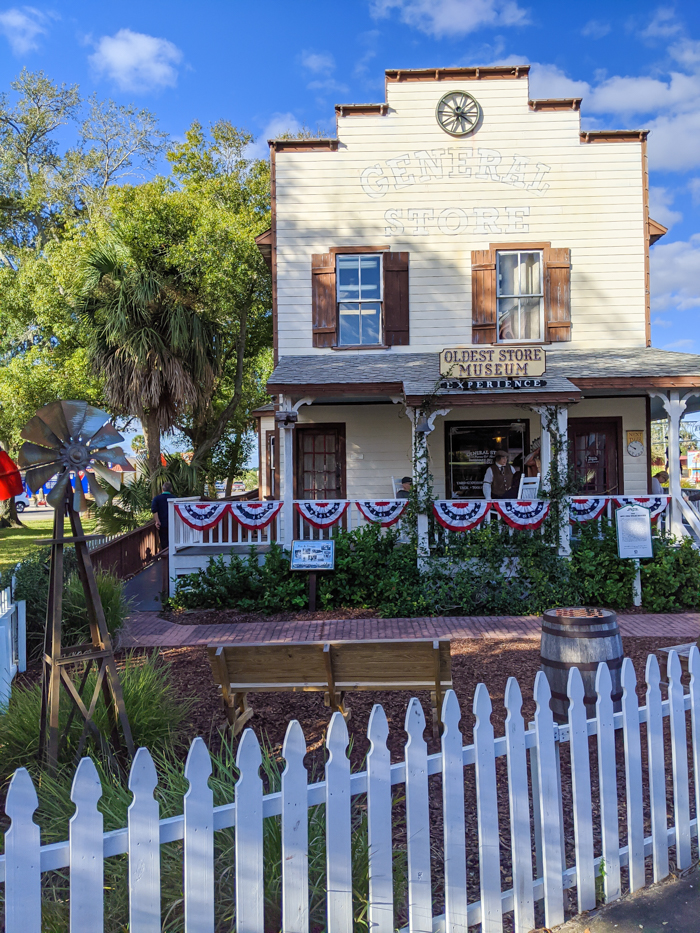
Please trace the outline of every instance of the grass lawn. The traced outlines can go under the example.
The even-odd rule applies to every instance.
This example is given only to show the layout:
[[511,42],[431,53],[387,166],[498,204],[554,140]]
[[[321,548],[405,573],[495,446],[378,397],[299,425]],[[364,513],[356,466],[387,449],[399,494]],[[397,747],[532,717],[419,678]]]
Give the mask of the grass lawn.
[[[37,519],[27,519],[22,528],[8,528],[0,529],[0,572],[13,568],[18,562],[31,555],[36,550],[35,541],[52,537],[53,531],[53,510],[49,510],[46,516],[42,516]],[[94,532],[95,523],[94,519],[84,516],[82,520],[85,532],[90,533]],[[66,525],[66,535],[71,533]]]

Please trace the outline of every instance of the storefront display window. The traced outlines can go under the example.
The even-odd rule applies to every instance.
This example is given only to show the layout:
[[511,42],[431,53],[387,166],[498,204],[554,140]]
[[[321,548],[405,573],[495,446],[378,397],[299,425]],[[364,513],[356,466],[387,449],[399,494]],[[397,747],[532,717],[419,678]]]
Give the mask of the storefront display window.
[[487,467],[492,464],[497,450],[508,450],[509,461],[518,473],[522,471],[524,458],[529,448],[529,421],[460,422],[446,424],[447,498],[483,499],[483,480]]

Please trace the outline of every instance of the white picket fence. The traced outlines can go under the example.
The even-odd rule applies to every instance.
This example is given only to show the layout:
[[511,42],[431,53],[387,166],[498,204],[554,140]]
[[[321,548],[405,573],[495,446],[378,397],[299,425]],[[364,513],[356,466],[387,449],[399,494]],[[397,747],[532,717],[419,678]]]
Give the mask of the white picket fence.
[[0,708],[6,706],[10,699],[12,682],[17,672],[22,672],[26,670],[26,601],[13,601],[11,586],[0,591]]
[[[245,730],[237,750],[238,781],[230,786],[234,802],[215,807],[207,781],[213,767],[202,739],[193,741],[184,770],[189,786],[180,816],[161,820],[154,792],[159,778],[148,750],[139,748],[130,773],[129,787],[133,795],[125,828],[103,834],[103,818],[97,807],[102,791],[94,763],[86,757],[78,766],[70,795],[76,807],[66,842],[40,846],[40,829],[32,820],[38,800],[28,771],[19,768],[10,783],[5,810],[11,821],[0,866],[5,886],[5,933],[41,933],[41,873],[70,868],[70,933],[95,933],[103,929],[103,860],[128,852],[129,933],[158,933],[161,928],[160,845],[183,839],[184,930],[188,933],[213,933],[215,888],[214,833],[234,826],[236,933],[264,933],[264,821],[278,816],[281,826],[282,930],[286,933],[309,932],[309,883],[308,808],[325,806],[326,886],[326,927],[329,933],[353,933],[353,900],[351,799],[366,794],[369,857],[368,922],[373,933],[392,933],[396,928],[392,863],[396,831],[393,806],[405,807],[406,897],[409,933],[452,933],[480,923],[482,933],[502,933],[504,916],[512,913],[514,933],[528,933],[535,925],[535,904],[543,901],[545,925],[552,927],[564,921],[565,889],[575,888],[579,911],[596,905],[596,885],[602,882],[607,902],[619,898],[624,886],[634,891],[669,874],[669,848],[679,871],[691,865],[693,840],[700,800],[700,652],[694,647],[690,656],[691,685],[685,695],[678,656],[671,651],[668,661],[668,700],[661,700],[659,663],[653,654],[646,661],[646,705],[637,705],[635,671],[629,658],[622,663],[623,711],[614,714],[609,669],[603,663],[598,670],[596,718],[587,721],[580,673],[573,669],[568,682],[571,708],[568,725],[555,725],[549,705],[550,693],[544,673],[538,673],[533,694],[537,705],[534,722],[525,727],[519,683],[510,677],[505,694],[505,736],[494,738],[491,699],[483,683],[475,690],[473,744],[465,746],[459,728],[461,714],[454,691],[444,697],[441,753],[427,755],[424,712],[417,699],[410,700],[404,725],[409,737],[402,762],[391,764],[387,741],[389,730],[383,707],[374,705],[367,730],[371,746],[364,772],[350,773],[347,726],[340,713],[333,714],[326,738],[325,781],[309,785],[304,762],[306,743],[298,721],[289,724],[282,753],[286,763],[279,792],[264,794],[260,775],[261,749],[252,729]],[[441,776],[444,871],[444,911],[436,916],[431,858],[430,777]],[[466,770],[474,769],[477,808],[479,899],[468,902],[465,802]],[[576,864],[566,866],[561,787],[569,772],[561,768],[559,750],[568,742]],[[512,887],[502,890],[499,820],[509,826]],[[620,845],[617,757],[624,757],[626,845]],[[507,762],[508,814],[498,807],[497,758]],[[668,826],[666,776],[672,777],[674,825]],[[596,736],[597,793],[592,794],[591,736]],[[664,718],[670,732],[671,760],[665,760]],[[402,803],[392,802],[392,788],[403,785]],[[642,723],[648,760],[642,764]],[[594,855],[596,829],[600,835],[599,856]],[[645,817],[652,833],[645,838]]]

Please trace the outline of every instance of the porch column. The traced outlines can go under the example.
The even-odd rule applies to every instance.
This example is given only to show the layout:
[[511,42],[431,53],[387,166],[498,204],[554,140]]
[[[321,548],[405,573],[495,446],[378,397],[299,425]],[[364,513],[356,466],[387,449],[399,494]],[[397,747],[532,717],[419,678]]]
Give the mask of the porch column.
[[279,395],[279,410],[276,414],[276,422],[282,432],[282,448],[284,452],[282,494],[284,504],[282,511],[283,528],[282,533],[282,543],[284,548],[291,549],[293,537],[294,513],[294,428],[298,418],[298,410],[304,405],[310,405],[314,401],[313,397],[305,397],[293,404],[291,397]]
[[[541,426],[541,445],[540,452],[541,474],[541,484],[544,492],[551,492],[552,444],[550,425],[556,433],[557,439],[555,446],[557,453],[557,471],[560,477],[565,476],[568,468],[568,406],[548,406],[532,406],[532,410],[540,414]],[[562,520],[559,530],[559,556],[569,556],[571,552],[570,541],[570,527],[567,515],[566,523]]]
[[428,528],[428,518],[431,505],[428,488],[429,465],[428,436],[434,429],[435,418],[440,415],[444,416],[449,413],[452,409],[440,409],[430,413],[427,417],[422,414],[418,408],[406,408],[407,413],[412,425],[413,454],[414,468],[413,482],[418,494],[417,537],[418,562],[430,556]]
[[[669,493],[671,497],[670,508],[670,529],[672,534],[680,539],[685,535],[682,521],[681,490],[680,445],[680,424],[689,399],[697,392],[689,392],[682,396],[679,389],[671,389],[666,392],[652,392],[648,394],[661,400],[668,417],[669,428],[668,445],[668,453]],[[651,437],[646,440],[651,445]]]

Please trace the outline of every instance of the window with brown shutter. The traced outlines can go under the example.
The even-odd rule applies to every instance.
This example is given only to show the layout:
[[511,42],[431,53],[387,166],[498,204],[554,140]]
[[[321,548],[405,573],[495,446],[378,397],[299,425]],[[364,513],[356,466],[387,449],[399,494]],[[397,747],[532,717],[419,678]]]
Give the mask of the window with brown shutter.
[[497,340],[496,296],[497,292],[496,273],[496,251],[493,249],[472,251],[472,344],[494,344]]
[[571,340],[570,262],[570,249],[552,248],[549,243],[492,244],[489,250],[472,251],[472,344],[534,342],[559,342]]
[[405,252],[385,252],[383,256],[384,286],[384,343],[388,346],[409,344],[409,254]]
[[544,251],[545,279],[545,321],[546,341],[551,342],[562,342],[571,340],[571,318],[570,275],[571,271],[570,250],[565,248],[556,248],[546,247]]
[[332,347],[336,344],[337,321],[335,254],[312,254],[312,338],[314,347]]

